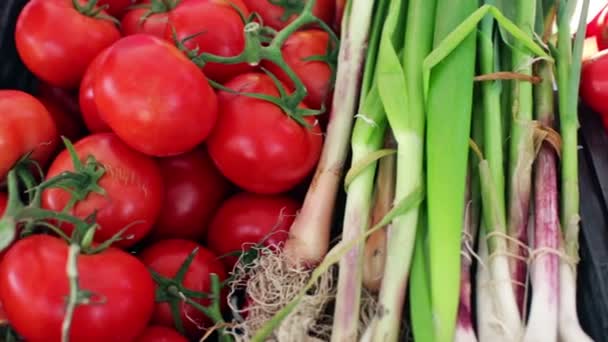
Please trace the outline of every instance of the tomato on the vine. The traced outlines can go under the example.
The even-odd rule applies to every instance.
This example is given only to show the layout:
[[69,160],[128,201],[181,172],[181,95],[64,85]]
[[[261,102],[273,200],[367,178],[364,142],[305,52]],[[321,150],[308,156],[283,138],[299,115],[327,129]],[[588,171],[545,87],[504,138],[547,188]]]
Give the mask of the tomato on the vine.
[[4,178],[11,168],[26,154],[31,153],[30,158],[38,162],[44,167],[54,152],[58,142],[58,135],[55,123],[51,115],[42,103],[34,97],[24,92],[16,90],[0,90],[0,112],[2,116],[2,123],[0,127],[0,180]]
[[151,234],[155,240],[170,238],[177,238],[190,239],[196,241],[203,238],[212,215],[227,195],[231,185],[216,168],[203,145],[190,152],[172,157],[162,158],[158,160],[164,183],[164,190],[163,203],[160,215]]
[[[92,303],[87,305],[78,305],[73,316],[70,332],[70,342],[81,342],[133,341],[145,328],[153,312],[155,295],[153,281],[146,267],[133,255],[115,248],[110,248],[96,254],[81,254],[77,256],[79,286],[92,294]],[[0,298],[12,327],[29,342],[61,341],[61,328],[66,310],[66,299],[69,293],[69,285],[66,267],[68,252],[68,244],[61,239],[47,235],[37,234],[19,240],[9,249],[0,265]]]
[[94,80],[94,92],[95,102],[102,118],[122,140],[134,149],[149,155],[163,157],[184,153],[194,148],[205,140],[216,122],[218,105],[216,95],[202,71],[178,49],[162,39],[150,35],[139,34],[124,37],[111,47]]
[[[241,0],[185,0],[169,13],[169,22],[165,31],[165,39],[172,42],[176,39],[183,42],[185,47],[191,50],[196,48],[199,53],[209,53],[225,57],[237,56],[243,51],[245,46],[244,29],[244,23],[234,6],[238,7],[242,14],[247,17],[250,13]],[[204,64],[203,71],[210,79],[220,82],[224,82],[235,76],[251,69],[246,63],[232,64],[211,63]]]
[[15,36],[17,50],[22,60],[29,70],[39,78],[52,85],[64,88],[77,88],[87,66],[97,54],[120,38],[120,32],[112,21],[95,16],[92,12],[97,11],[96,7],[87,13],[84,9],[88,1],[82,0],[77,1],[80,8],[76,8],[72,0],[32,0],[27,3],[19,15],[16,26]]
[[604,50],[596,54],[591,58],[582,63],[580,90],[580,94],[583,100],[590,108],[599,113],[608,113],[608,50]]
[[[135,8],[130,10],[125,13],[121,20],[121,30],[123,35],[125,36],[137,34],[146,34],[153,35],[160,38],[164,38],[165,32],[168,22],[169,11],[173,8],[165,5],[169,2],[158,0],[156,6],[166,6],[161,10],[157,10],[152,13],[150,8]],[[170,0],[176,3],[180,0]]]
[[[243,0],[251,12],[256,12],[262,17],[264,25],[269,26],[279,31],[297,18],[296,17],[300,14],[306,0],[293,1],[287,0],[280,0],[276,1],[266,0]],[[329,25],[333,24],[335,8],[335,0],[316,0],[313,9],[313,14],[320,19]],[[287,18],[284,17],[287,11]]]
[[176,331],[170,328],[162,326],[148,326],[144,331],[134,342],[189,342],[184,336],[180,334]]
[[107,5],[106,12],[110,15],[119,18],[124,14],[128,7],[134,5],[138,0],[98,0],[98,6],[102,6]]
[[[146,266],[163,277],[173,278],[191,253],[198,248],[198,252],[187,270],[182,284],[185,289],[199,293],[211,293],[211,274],[216,274],[221,282],[228,276],[222,264],[212,252],[192,241],[179,239],[170,239],[157,242],[143,250],[140,254],[140,258]],[[208,327],[213,323],[203,313],[192,306],[181,302],[179,308],[180,314],[187,336],[198,337],[204,327]],[[174,319],[169,304],[165,302],[156,304],[152,320],[154,324],[171,327],[175,327]],[[191,298],[195,302],[205,306],[210,304],[210,300],[205,298]],[[223,293],[221,300],[222,307],[227,305]]]
[[111,128],[102,119],[95,101],[94,88],[94,81],[98,73],[100,68],[109,52],[110,48],[107,48],[94,58],[90,65],[87,68],[82,79],[79,89],[79,104],[81,113],[85,124],[91,133],[110,132]]
[[69,112],[58,103],[49,99],[43,98],[37,98],[45,107],[53,119],[59,135],[64,136],[72,141],[79,139],[84,136],[85,131],[84,124],[79,117]]
[[[240,193],[226,200],[217,211],[209,228],[206,241],[208,247],[218,255],[223,256],[229,253],[240,252],[258,244],[273,248],[278,247],[288,238],[290,228],[301,205],[295,199],[282,195],[267,196],[248,193]],[[238,258],[233,255],[222,259],[227,268],[232,269]]]
[[[162,179],[159,168],[154,159],[132,150],[127,146],[114,133],[98,133],[84,138],[73,145],[78,156],[83,163],[90,154],[104,167],[105,171],[98,183],[106,194],[91,193],[83,200],[77,202],[69,212],[77,217],[84,218],[96,212],[96,222],[100,225],[95,234],[95,241],[101,242],[111,238],[122,230],[127,228],[122,239],[116,242],[116,246],[125,247],[132,246],[143,238],[151,229],[157,218],[161,208],[163,189]],[[58,188],[49,188],[42,193],[42,206],[47,209],[62,212],[72,197],[68,191]],[[62,172],[74,170],[73,162],[67,150],[63,150],[52,163],[47,174],[47,179],[56,176]],[[59,226],[69,234],[74,228],[69,224],[63,223]]]
[[[306,178],[314,168],[320,156],[323,137],[314,117],[309,116],[304,119],[311,127],[305,127],[288,115],[278,106],[268,101],[226,91],[222,91],[218,94],[220,106],[220,113],[218,121],[207,141],[209,153],[220,171],[231,181],[243,189],[252,192],[266,194],[280,193],[291,189]],[[225,86],[239,92],[247,92],[278,96],[279,92],[269,75],[259,73],[246,73],[238,76],[225,84]]]
[[[282,52],[284,60],[292,69],[307,89],[308,94],[304,100],[307,105],[314,109],[319,109],[324,105],[328,105],[328,97],[331,93],[332,69],[327,61],[312,60],[308,61],[306,59],[312,57],[324,57],[329,58],[330,39],[328,32],[318,29],[310,29],[295,32],[286,40],[282,48]],[[284,83],[292,89],[294,86],[293,82],[282,69],[271,63],[265,63],[266,67]]]

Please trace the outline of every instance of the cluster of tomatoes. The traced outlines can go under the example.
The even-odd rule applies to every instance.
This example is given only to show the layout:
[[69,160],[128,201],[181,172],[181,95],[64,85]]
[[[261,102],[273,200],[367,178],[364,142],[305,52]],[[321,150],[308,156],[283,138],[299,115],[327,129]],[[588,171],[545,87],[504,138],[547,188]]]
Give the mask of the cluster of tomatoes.
[[[242,53],[248,44],[245,32],[250,19],[261,24],[269,42],[297,17],[303,2],[268,0],[58,0],[30,0],[19,15],[15,33],[16,46],[22,62],[41,82],[37,92],[31,94],[16,90],[0,90],[0,181],[5,185],[0,190],[0,237],[5,223],[28,215],[6,191],[7,175],[25,156],[42,167],[42,184],[85,170],[82,182],[94,181],[83,197],[63,186],[42,190],[39,202],[26,205],[87,220],[94,217],[96,225],[92,247],[114,240],[110,248],[84,248],[77,260],[78,287],[90,295],[87,305],[77,305],[71,320],[70,341],[183,341],[200,338],[214,323],[197,305],[211,305],[212,274],[225,284],[243,246],[257,244],[276,245],[288,238],[288,230],[301,204],[301,195],[319,159],[323,140],[323,114],[296,119],[275,101],[295,92],[294,73],[308,92],[297,108],[325,110],[330,106],[334,68],[329,57],[336,54],[327,28],[337,25],[335,0],[316,0],[312,13],[328,25],[307,25],[294,31],[281,46],[282,59],[293,73],[273,63],[230,63],[229,59]],[[3,253],[0,265],[0,299],[7,324],[26,341],[59,342],[66,316],[66,299],[73,283],[66,273],[70,241],[76,226],[57,220],[55,233],[31,234],[15,240]],[[170,295],[191,297],[174,306]],[[226,298],[221,298],[221,309],[226,313]],[[93,159],[101,174],[88,163]],[[200,55],[210,56],[203,64]],[[69,139],[63,145],[60,136]],[[22,191],[20,201],[28,195]]]

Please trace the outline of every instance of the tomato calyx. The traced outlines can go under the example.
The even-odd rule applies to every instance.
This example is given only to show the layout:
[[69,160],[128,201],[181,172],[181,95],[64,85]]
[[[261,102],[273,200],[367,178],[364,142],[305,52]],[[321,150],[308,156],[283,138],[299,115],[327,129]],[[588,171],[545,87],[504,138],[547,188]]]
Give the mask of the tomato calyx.
[[[214,273],[210,275],[211,281],[211,293],[205,293],[189,290],[183,284],[186,274],[188,270],[199,250],[199,247],[193,249],[186,259],[180,267],[173,278],[164,277],[155,271],[150,269],[152,277],[158,286],[156,292],[156,301],[168,303],[171,311],[176,329],[183,334],[185,333],[184,323],[180,314],[180,304],[184,302],[198,310],[212,320],[215,325],[219,327],[219,341],[224,342],[232,341],[229,335],[225,333],[223,329],[226,323],[222,315],[220,303],[221,297],[221,289],[223,285],[218,275]],[[192,299],[208,299],[212,302],[207,306],[202,305]]]
[[181,0],[152,0],[148,3],[134,5],[129,7],[129,9],[147,9],[147,11],[140,17],[138,21],[138,25],[142,25],[147,19],[153,15],[157,14],[170,12],[172,10],[180,4]]
[[[275,75],[264,68],[260,68],[272,78],[280,94],[278,97],[262,94],[239,92],[230,89],[213,80],[209,79],[210,83],[214,88],[233,93],[267,101],[279,106],[284,112],[300,124],[309,128],[310,124],[306,121],[304,117],[319,115],[325,112],[325,105],[318,109],[309,109],[299,108],[301,103],[308,94],[307,88],[292,68],[288,64],[283,57],[282,48],[284,44],[293,33],[310,24],[316,24],[330,36],[329,43],[332,47],[325,56],[311,56],[312,60],[326,61],[332,68],[332,74],[335,74],[335,66],[338,54],[339,38],[325,22],[314,15],[312,10],[316,0],[311,0],[302,5],[297,5],[302,7],[298,17],[288,25],[279,31],[273,29],[264,25],[257,14],[253,12],[247,19],[240,10],[233,5],[241,17],[245,25],[244,28],[245,46],[242,52],[238,55],[226,57],[203,52],[199,54],[198,48],[188,49],[183,42],[205,32],[202,32],[179,41],[173,28],[173,34],[174,40],[178,48],[184,52],[191,60],[201,68],[208,63],[235,64],[246,63],[252,66],[259,66],[262,61],[271,62],[281,69],[289,78],[294,86],[294,91],[289,93]],[[279,0],[285,3],[296,3],[298,0]],[[333,87],[335,75],[333,75],[331,82]]]
[[103,12],[110,6],[106,4],[101,6],[97,6],[98,0],[88,0],[85,5],[81,5],[78,0],[72,0],[73,7],[81,14],[89,17],[99,19],[111,21],[119,26],[121,22],[117,19]]

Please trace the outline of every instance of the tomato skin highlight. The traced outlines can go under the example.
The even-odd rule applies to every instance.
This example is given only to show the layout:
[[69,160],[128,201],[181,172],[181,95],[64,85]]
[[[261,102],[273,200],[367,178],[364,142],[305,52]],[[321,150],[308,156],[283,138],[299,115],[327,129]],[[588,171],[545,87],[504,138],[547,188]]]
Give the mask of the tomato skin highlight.
[[[200,53],[209,53],[225,57],[235,56],[241,53],[245,47],[244,24],[236,10],[230,5],[229,1],[221,0],[183,0],[169,15],[169,22],[165,30],[165,40],[174,42],[173,29],[177,35],[177,39],[181,41],[196,34],[200,34],[185,41],[184,45],[190,50],[198,48]],[[220,82],[224,82],[237,75],[253,69],[245,63],[233,64],[207,63],[202,70],[210,79]],[[240,1],[231,0],[242,11],[246,18],[249,14],[247,7]]]
[[[301,205],[299,202],[287,196],[281,195],[277,196],[259,195],[248,193],[239,193],[226,200],[217,211],[209,228],[206,242],[210,249],[217,255],[221,256],[233,252],[239,252],[259,242],[268,247],[279,247],[287,240],[290,228]],[[231,256],[222,258],[227,269],[232,269],[238,258]]]
[[[140,254],[140,258],[147,267],[165,277],[174,277],[180,267],[194,249],[198,247],[198,252],[188,270],[183,283],[184,287],[193,291],[209,293],[211,289],[211,274],[217,274],[221,282],[228,276],[222,264],[212,252],[192,241],[179,239],[170,239],[160,241],[144,249]],[[188,304],[184,304],[179,308],[187,335],[194,338],[200,336],[202,332],[197,326],[209,327],[212,323],[204,314]],[[157,303],[153,314],[152,323],[160,325],[175,328],[173,318],[168,303]],[[210,305],[209,299],[192,299],[203,305]],[[221,306],[226,307],[225,294],[222,294]],[[191,320],[197,321],[195,325]]]
[[590,108],[599,113],[608,113],[608,50],[605,50],[596,54],[591,58],[582,64],[580,88],[580,94],[582,99]]
[[134,342],[189,342],[185,337],[181,335],[176,331],[167,327],[161,326],[148,326],[144,331]]
[[95,57],[86,70],[79,88],[79,104],[84,122],[90,132],[92,133],[111,132],[111,128],[107,124],[101,117],[95,101],[94,86],[94,81],[98,73],[100,68],[109,52],[110,48],[107,48]]
[[4,179],[9,170],[26,154],[33,151],[30,157],[40,163],[42,167],[46,166],[58,143],[58,134],[54,120],[43,104],[33,96],[19,90],[0,90],[0,112],[2,116],[2,123],[0,127],[0,180]]
[[[68,244],[60,239],[46,235],[32,235],[16,242],[6,254],[0,266],[0,298],[13,328],[28,341],[36,342],[51,341],[60,341],[61,327],[65,312],[65,299],[69,292],[69,287],[65,267],[67,260]],[[76,308],[71,327],[70,342],[81,342],[133,341],[145,328],[154,308],[154,283],[147,269],[137,258],[113,247],[97,254],[78,256],[79,285],[94,294],[93,300],[104,299],[104,304],[81,305]]]
[[162,157],[180,154],[193,149],[207,138],[216,121],[218,109],[217,97],[201,70],[174,46],[152,35],[139,34],[125,37],[113,45],[94,80],[95,102],[102,118],[125,143],[134,149],[148,155]]
[[[120,247],[128,247],[132,246],[148,234],[156,220],[161,209],[163,188],[162,179],[158,166],[153,159],[131,149],[127,146],[113,133],[98,133],[87,137],[75,143],[74,147],[79,157],[83,162],[88,155],[93,155],[99,163],[103,165],[106,171],[99,181],[99,186],[105,190],[106,196],[91,192],[84,200],[78,202],[70,212],[75,216],[85,218],[97,210],[97,222],[100,226],[95,235],[95,242],[103,242],[128,226],[128,230],[124,234],[122,240],[117,241],[114,245]],[[61,212],[69,201],[70,195],[67,191],[57,188],[52,188],[44,191],[42,195],[42,208]],[[52,163],[47,174],[47,179],[57,175],[64,171],[72,171],[74,166],[67,150],[63,150]],[[60,228],[70,235],[73,229],[72,225],[61,223]]]
[[[269,26],[277,30],[282,29],[296,19],[297,14],[292,15],[288,20],[284,21],[281,18],[285,10],[282,6],[272,4],[269,0],[243,0],[250,11],[259,13],[263,20],[264,25]],[[329,25],[332,25],[334,19],[335,5],[335,0],[317,0],[313,7],[313,14],[320,19]]]
[[173,238],[179,238],[197,241],[204,238],[208,224],[214,213],[230,190],[230,184],[215,167],[203,145],[193,151],[173,157],[160,158],[158,162],[164,183],[164,199],[160,215],[151,234],[154,240]]
[[[327,56],[328,50],[329,36],[327,32],[317,29],[310,29],[295,32],[287,39],[282,48],[282,53],[286,63],[291,67],[307,89],[308,93],[304,101],[308,106],[314,109],[321,109],[323,104],[328,105],[328,98],[330,91],[332,71],[329,65],[323,61],[306,61],[303,59],[314,56]],[[294,86],[293,82],[282,69],[271,63],[266,63],[265,66],[286,85],[293,90]]]
[[[208,150],[217,167],[225,177],[246,191],[263,194],[276,194],[290,190],[307,177],[314,168],[320,156],[323,138],[319,126],[313,116],[305,119],[312,127],[308,128],[301,125],[283,112],[281,108],[267,101],[221,91],[218,95],[220,104],[220,115],[217,123],[207,141]],[[246,73],[238,76],[225,84],[226,87],[242,92],[254,92],[278,97],[278,92],[271,78],[267,75],[259,73]]]
[[[34,75],[52,85],[64,88],[77,88],[87,66],[97,54],[120,38],[120,33],[117,27],[110,21],[88,17],[78,12],[74,7],[71,0],[32,0],[25,5],[18,18],[15,33],[16,44],[17,50],[23,62]],[[85,0],[79,0],[81,4],[85,4]]]

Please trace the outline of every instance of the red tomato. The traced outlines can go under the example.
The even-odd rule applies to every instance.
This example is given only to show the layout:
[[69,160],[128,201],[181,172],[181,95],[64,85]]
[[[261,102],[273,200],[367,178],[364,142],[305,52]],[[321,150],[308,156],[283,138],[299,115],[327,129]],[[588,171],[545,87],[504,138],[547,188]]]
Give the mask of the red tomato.
[[57,128],[51,115],[41,102],[29,94],[15,90],[0,90],[0,111],[2,118],[2,123],[0,127],[0,180],[3,179],[16,162],[26,154],[33,151],[31,157],[44,167],[57,146],[58,140]]
[[[311,29],[296,32],[290,36],[282,47],[282,51],[285,62],[293,69],[308,91],[308,95],[304,100],[307,105],[315,109],[320,109],[324,103],[327,106],[330,93],[332,71],[330,67],[326,62],[320,61],[305,61],[304,59],[314,56],[325,56],[328,52],[329,36],[327,32],[317,29]],[[293,89],[293,83],[284,71],[272,63],[267,63],[266,67],[284,83]]]
[[[74,144],[74,148],[83,162],[90,154],[105,167],[106,171],[97,184],[106,191],[105,196],[95,193],[90,193],[87,198],[77,203],[71,212],[78,217],[85,218],[97,210],[97,222],[100,227],[95,235],[95,241],[101,242],[107,240],[124,228],[129,227],[124,235],[125,239],[118,241],[116,245],[122,247],[132,246],[144,237],[151,229],[159,214],[162,202],[163,186],[159,168],[154,160],[128,148],[114,133],[99,133],[87,137]],[[67,191],[57,188],[51,188],[42,193],[42,204],[44,208],[57,211],[63,210],[71,196]],[[65,171],[73,171],[73,163],[67,151],[63,150],[51,165],[47,175],[47,179],[55,176]],[[62,223],[61,228],[70,234],[74,227]]]
[[[155,301],[154,283],[147,269],[140,261],[130,254],[114,248],[110,248],[102,252],[90,255],[82,254],[78,256],[79,286],[93,294],[92,300],[103,300],[100,304],[81,305],[76,308],[71,327],[70,342],[132,341],[142,332],[151,317]],[[60,341],[61,327],[65,314],[66,298],[69,292],[69,285],[66,270],[68,246],[63,240],[47,235],[32,235],[16,242],[6,254],[0,266],[0,297],[12,327],[28,341],[36,342],[51,341]]]
[[[195,248],[199,248],[198,252],[188,269],[183,284],[186,289],[203,293],[210,293],[211,274],[217,274],[221,282],[227,277],[226,272],[222,264],[213,253],[194,242],[188,240],[174,239],[159,241],[143,250],[140,255],[141,260],[152,270],[165,277],[173,278],[180,267]],[[181,316],[185,329],[189,336],[199,336],[202,328],[211,326],[211,322],[204,314],[188,304],[183,304],[180,308]],[[168,303],[157,303],[152,319],[153,323],[165,326],[174,327],[174,321]],[[193,299],[202,305],[209,305],[210,301],[206,299]],[[225,300],[221,300],[222,304],[226,305]]]
[[79,104],[83,119],[85,124],[91,133],[110,132],[111,128],[105,123],[101,117],[95,102],[94,89],[93,90],[94,80],[97,75],[100,68],[108,54],[110,48],[107,48],[94,58],[93,60],[86,70],[79,88]]
[[69,113],[66,109],[61,107],[57,102],[43,98],[37,98],[45,107],[54,120],[59,135],[64,136],[73,142],[84,136],[84,130],[85,132],[84,124],[79,116]]
[[[180,3],[169,15],[169,23],[165,31],[165,39],[174,42],[173,32],[177,33],[177,40],[183,40],[196,34],[200,34],[184,42],[185,46],[189,49],[199,48],[199,53],[205,52],[226,57],[235,56],[241,53],[245,47],[244,30],[244,24],[238,13],[231,5],[231,1],[242,11],[245,16],[249,15],[247,8],[240,0],[186,0]],[[224,82],[237,75],[252,69],[246,63],[236,64],[207,63],[203,68],[204,73],[211,79],[220,82]]]
[[[239,252],[250,247],[255,244],[262,243],[266,246],[280,246],[288,237],[289,230],[301,205],[292,198],[285,196],[270,196],[245,193],[240,193],[225,201],[215,215],[208,231],[207,240],[207,246],[219,256],[234,252]],[[222,259],[228,269],[232,269],[238,258],[230,256]]]
[[[243,0],[250,11],[259,13],[263,20],[264,25],[269,26],[278,30],[283,28],[293,21],[297,16],[301,11],[301,7],[297,12],[298,14],[294,14],[285,20],[282,17],[285,12],[285,6],[275,5],[278,1],[262,0]],[[334,22],[335,0],[316,0],[313,9],[313,14],[326,23],[330,25]],[[280,1],[287,4],[292,7],[290,11],[298,9],[300,6],[303,7],[306,0],[292,1]]]
[[8,196],[6,193],[0,192],[0,218],[3,216],[4,212],[6,209],[8,200]]
[[189,342],[185,337],[181,335],[176,331],[172,329],[162,326],[148,326],[144,331],[134,342]]
[[120,18],[124,14],[128,7],[133,5],[138,1],[134,0],[98,0],[98,6],[108,5],[106,12],[110,15]]
[[95,101],[103,119],[121,139],[134,149],[146,154],[156,156],[167,156],[181,154],[194,148],[205,140],[216,122],[218,105],[216,95],[202,72],[180,51],[169,43],[151,35],[139,34],[123,38],[112,47],[94,80]]
[[228,182],[216,168],[209,156],[205,148],[201,146],[193,151],[178,156],[159,159],[159,164],[164,183],[164,199],[160,215],[153,230],[152,234],[155,239],[178,238],[189,239],[197,241],[204,237],[209,222],[213,214],[228,193],[230,186]]
[[[597,46],[599,51],[603,50],[608,48],[608,23],[607,19],[608,13],[608,6],[599,12],[596,18],[595,27],[596,33],[594,34],[596,41]],[[593,29],[593,25],[591,28]]]
[[[97,54],[105,48],[120,38],[120,32],[112,21],[87,16],[79,12],[74,6],[71,0],[32,0],[27,3],[20,14],[16,26],[16,46],[19,54],[25,65],[39,78],[55,86],[66,88],[76,88],[79,84],[86,68]],[[82,5],[86,4],[86,0],[79,0]]]
[[[152,13],[146,17],[146,16],[150,10],[149,8],[137,8],[126,12],[121,21],[121,30],[124,36],[132,35],[142,33],[153,35],[160,38],[164,38],[165,30],[167,26],[170,8],[166,8],[166,10]],[[158,3],[165,5],[162,1]]]
[[[267,101],[226,92],[219,92],[220,112],[218,121],[208,141],[208,148],[210,155],[224,176],[243,189],[252,192],[267,194],[280,193],[291,189],[308,176],[315,166],[319,158],[323,139],[318,125],[312,117],[305,118],[312,128],[304,127],[291,118],[277,106]],[[251,92],[278,96],[278,91],[270,77],[260,73],[247,73],[236,77],[224,85],[240,92]]]
[[608,113],[608,50],[605,50],[598,53],[588,60],[583,63],[581,72],[580,93],[582,99],[590,108],[599,113]]
[[78,101],[78,94],[74,91],[52,86],[52,85],[42,82],[40,82],[37,87],[37,97],[54,102],[73,116],[80,116],[80,109]]

